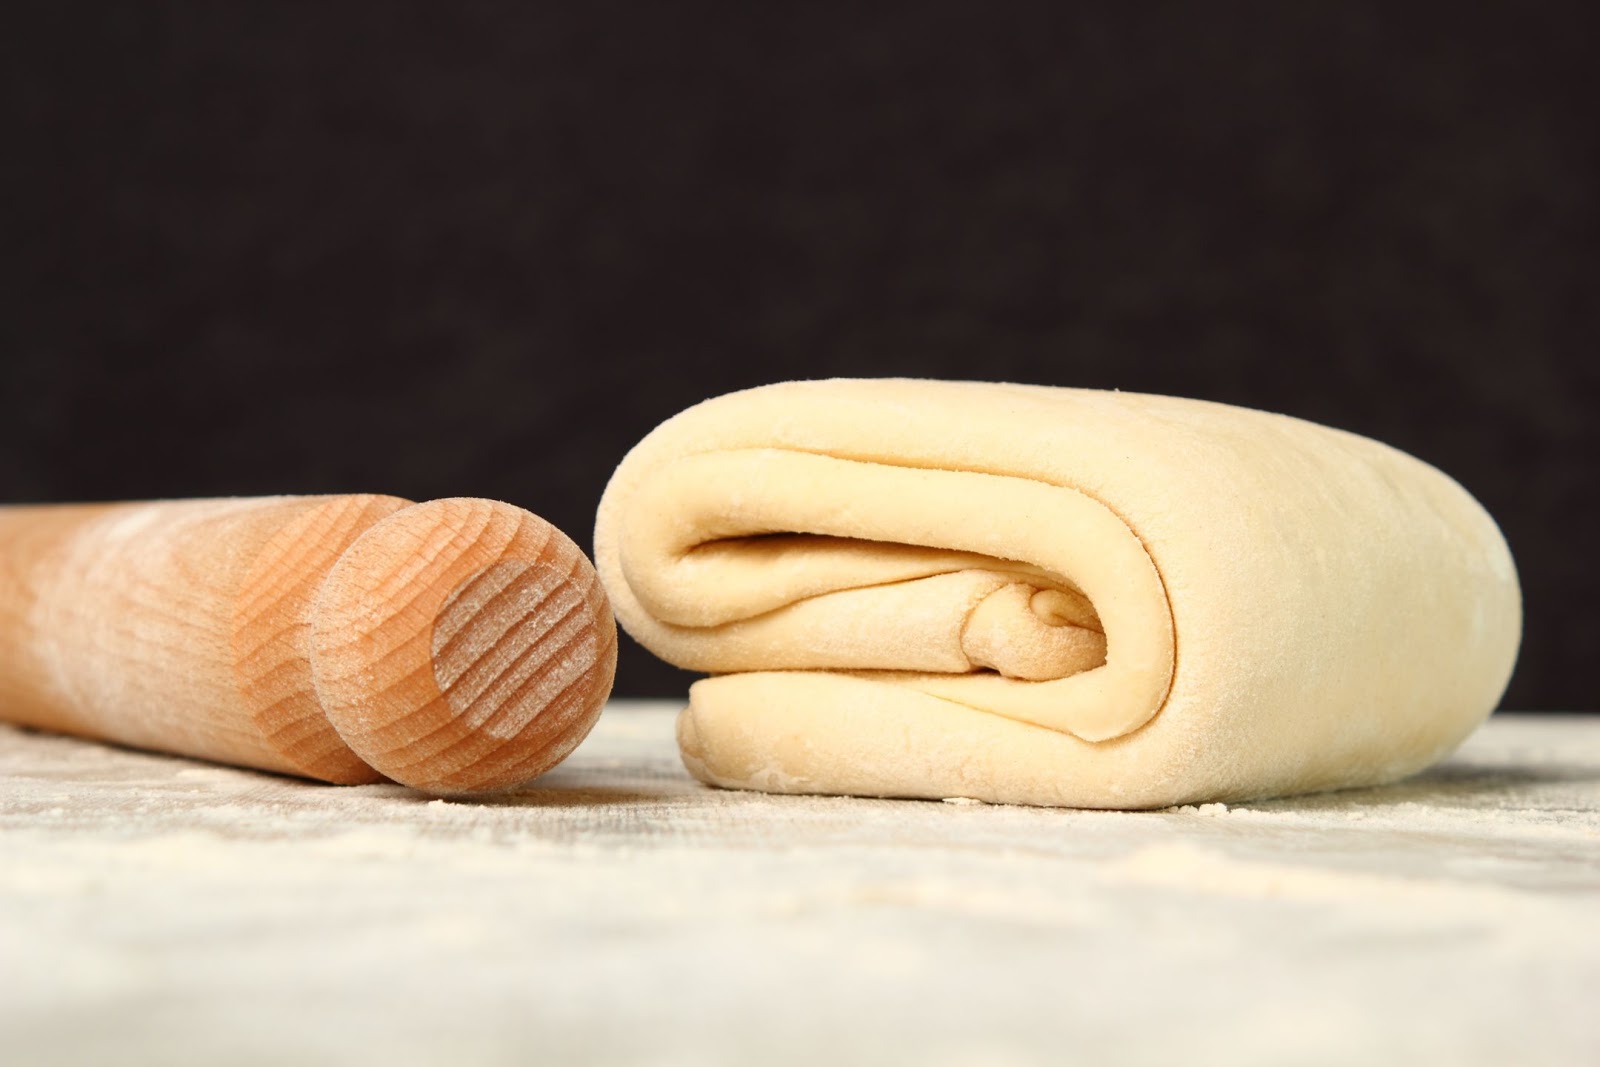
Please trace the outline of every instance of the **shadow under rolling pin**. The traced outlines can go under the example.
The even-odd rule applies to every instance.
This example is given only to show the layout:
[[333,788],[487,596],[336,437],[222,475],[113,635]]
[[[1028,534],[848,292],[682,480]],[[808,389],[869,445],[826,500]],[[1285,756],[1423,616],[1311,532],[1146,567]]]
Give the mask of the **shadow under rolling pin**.
[[127,504],[0,507],[0,720],[345,784],[392,780],[441,795],[489,792],[517,786],[562,761],[588,733],[611,690],[618,650],[614,618],[591,563],[570,539],[528,511],[495,501],[459,498],[417,504],[381,495],[200,500]]

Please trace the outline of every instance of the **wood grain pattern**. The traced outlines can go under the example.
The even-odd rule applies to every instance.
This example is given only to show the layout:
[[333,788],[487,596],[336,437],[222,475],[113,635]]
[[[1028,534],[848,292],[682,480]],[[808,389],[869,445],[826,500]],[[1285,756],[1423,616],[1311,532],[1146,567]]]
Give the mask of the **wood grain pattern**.
[[332,496],[289,521],[265,544],[245,578],[234,603],[231,640],[237,684],[248,714],[272,745],[304,775],[345,785],[379,781],[383,778],[350,749],[330,723],[315,692],[310,664],[310,607],[326,575],[347,547],[374,522],[407,506],[408,502],[392,496]]
[[[2,715],[14,721],[143,747],[317,777],[319,767],[301,762],[256,722],[236,668],[235,615],[242,593],[266,580],[254,569],[276,537],[328,505],[329,497],[277,497],[0,510],[0,536],[9,575],[4,592],[7,624],[0,635],[9,669]],[[274,570],[282,581],[298,575],[319,581],[349,541],[324,538],[303,541],[295,572]],[[256,608],[262,630],[285,629],[294,623],[292,597],[283,603],[269,597]],[[370,508],[383,497],[334,498]],[[302,662],[298,673],[308,682],[309,672]]]
[[553,527],[523,510],[491,501],[450,498],[408,508],[377,523],[348,550],[330,573],[314,609],[311,663],[323,708],[342,736],[365,761],[397,781],[439,793],[492,790],[520,784],[558,762],[582,740],[603,706],[615,668],[616,634],[610,608],[591,565],[578,547]]
[[469,792],[518,784],[561,759],[587,732],[609,692],[615,661],[615,628],[591,566],[574,544],[529,512],[497,502],[458,500],[413,506],[393,496],[349,495],[0,509],[0,717],[21,724],[341,783],[395,780],[438,791]]

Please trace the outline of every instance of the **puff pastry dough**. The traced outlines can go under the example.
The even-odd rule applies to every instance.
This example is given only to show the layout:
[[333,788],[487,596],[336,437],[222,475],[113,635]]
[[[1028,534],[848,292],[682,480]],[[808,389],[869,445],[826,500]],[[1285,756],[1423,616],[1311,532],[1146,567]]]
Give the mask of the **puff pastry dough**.
[[1494,708],[1508,680],[1520,638],[1520,596],[1512,559],[1493,519],[1454,481],[1421,461],[1373,440],[1283,416],[1188,399],[1015,385],[907,380],[835,380],[778,384],[709,400],[666,422],[628,454],[608,486],[598,514],[595,560],[620,622],[641,644],[673,664],[714,675],[693,685],[678,731],[685,765],[710,784],[767,791],[981,799],[993,802],[1124,808],[1249,798],[1396,780],[1446,755]]

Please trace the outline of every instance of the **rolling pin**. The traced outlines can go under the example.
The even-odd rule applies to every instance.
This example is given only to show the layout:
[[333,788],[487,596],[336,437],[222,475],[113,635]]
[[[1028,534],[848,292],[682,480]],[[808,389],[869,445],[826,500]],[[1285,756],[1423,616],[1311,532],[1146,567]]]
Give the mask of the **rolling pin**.
[[521,784],[561,761],[586,736],[609,694],[616,666],[616,632],[609,603],[586,556],[571,540],[536,515],[499,501],[459,498],[417,504],[384,495],[342,495],[202,500],[122,504],[0,507],[0,718],[18,724],[345,784],[392,781],[443,795],[497,791]]

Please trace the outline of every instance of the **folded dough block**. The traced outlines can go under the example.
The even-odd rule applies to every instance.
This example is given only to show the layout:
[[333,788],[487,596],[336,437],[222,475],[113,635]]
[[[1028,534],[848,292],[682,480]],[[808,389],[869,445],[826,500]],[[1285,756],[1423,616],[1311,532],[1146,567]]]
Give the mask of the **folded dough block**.
[[659,657],[714,676],[694,684],[678,730],[684,762],[713,785],[780,792],[975,798],[993,802],[1121,808],[1258,797],[1394,781],[1444,756],[1495,708],[1520,643],[1520,596],[1513,562],[1494,520],[1453,480],[1417,459],[1367,438],[1278,415],[1188,399],[1031,386],[910,380],[834,380],[778,384],[712,399],[665,422],[629,453],[610,482],[598,513],[595,562],[623,626]]

